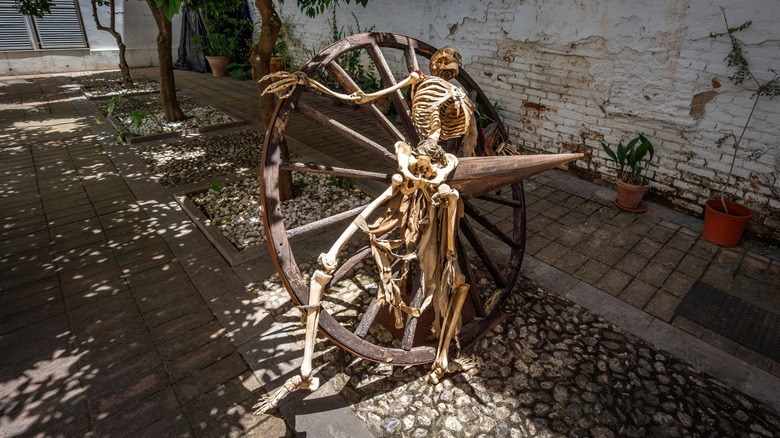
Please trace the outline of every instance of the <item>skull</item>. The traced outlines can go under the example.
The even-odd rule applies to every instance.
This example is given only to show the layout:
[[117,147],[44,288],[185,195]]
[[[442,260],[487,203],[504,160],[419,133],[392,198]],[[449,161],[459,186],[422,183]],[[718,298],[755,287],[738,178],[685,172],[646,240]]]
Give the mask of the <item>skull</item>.
[[431,74],[445,80],[449,80],[455,77],[459,74],[459,67],[462,61],[462,58],[458,50],[452,46],[445,46],[434,53],[430,60],[430,66]]

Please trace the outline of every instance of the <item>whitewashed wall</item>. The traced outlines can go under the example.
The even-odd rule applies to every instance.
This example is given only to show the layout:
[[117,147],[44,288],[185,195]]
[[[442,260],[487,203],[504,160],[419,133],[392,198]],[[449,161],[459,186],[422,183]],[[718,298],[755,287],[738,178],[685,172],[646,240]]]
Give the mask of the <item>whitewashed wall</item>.
[[[608,180],[615,174],[608,166],[599,142],[615,143],[643,131],[656,146],[659,168],[653,178],[653,194],[680,209],[696,214],[702,212],[704,200],[713,197],[728,171],[730,147],[716,148],[715,141],[731,130],[738,134],[752,106],[751,92],[731,84],[724,59],[730,47],[726,39],[709,39],[709,33],[725,31],[719,5],[726,4],[731,27],[752,19],[754,25],[737,35],[744,42],[751,69],[765,79],[771,78],[768,68],[780,69],[780,9],[776,0],[729,2],[705,0],[636,1],[504,0],[420,1],[406,0],[391,2],[373,1],[365,8],[347,4],[338,11],[339,25],[355,25],[350,12],[356,13],[362,27],[376,26],[376,30],[405,34],[439,46],[452,43],[464,54],[464,66],[499,107],[515,144],[539,152],[581,151],[588,155],[570,169],[585,176]],[[737,161],[728,195],[754,208],[753,229],[780,237],[780,100],[761,99],[743,143],[745,152]],[[302,47],[310,51],[330,41],[329,13],[311,20],[296,10],[295,2],[287,1],[282,10],[283,17],[295,21]],[[763,154],[757,160],[745,160],[749,152]]]
[[[90,0],[78,0],[85,32],[89,45],[88,49],[26,51],[8,52],[0,52],[0,75],[20,75],[58,72],[114,69],[118,69],[118,50],[115,39],[109,33],[97,30],[92,13]],[[146,1],[130,0],[123,1],[119,0],[116,7],[117,17],[116,27],[122,36],[127,49],[127,60],[132,68],[158,65],[156,46],[157,28]],[[173,20],[173,59],[176,60],[181,26],[180,16],[176,15]],[[101,25],[109,26],[109,7],[98,7]]]

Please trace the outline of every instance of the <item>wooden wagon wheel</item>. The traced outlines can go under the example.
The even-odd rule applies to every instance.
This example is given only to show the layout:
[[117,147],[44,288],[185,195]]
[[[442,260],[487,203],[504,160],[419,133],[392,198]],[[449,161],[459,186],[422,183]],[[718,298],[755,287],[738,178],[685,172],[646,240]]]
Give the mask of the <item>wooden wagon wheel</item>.
[[[451,184],[458,188],[464,201],[466,215],[460,222],[459,258],[471,290],[471,311],[475,316],[464,323],[459,338],[461,345],[468,345],[490,328],[517,279],[524,254],[525,236],[525,206],[522,184],[508,182],[500,185],[511,185],[511,197],[497,196],[494,192],[502,176],[493,177],[489,187],[480,180],[469,182],[468,173],[474,171],[474,159],[462,158],[453,178],[466,175],[460,182]],[[327,218],[290,230],[285,229],[277,184],[280,171],[289,170],[321,173],[364,180],[389,181],[392,174],[281,160],[280,147],[291,112],[298,112],[316,125],[327,127],[392,165],[396,165],[396,157],[389,151],[397,140],[416,146],[419,140],[408,112],[408,104],[399,90],[389,96],[400,118],[400,130],[372,103],[360,106],[392,142],[384,146],[301,102],[305,87],[299,85],[289,97],[279,102],[265,140],[261,173],[261,200],[264,207],[262,213],[270,252],[283,283],[296,304],[306,304],[308,300],[308,287],[291,249],[290,240],[300,235],[323,231],[351,213],[342,213],[339,218]],[[340,55],[365,48],[375,65],[386,88],[397,83],[381,48],[398,50],[402,52],[408,71],[419,69],[418,56],[429,59],[437,48],[409,37],[386,33],[365,33],[348,37],[329,46],[312,58],[301,70],[311,77],[324,70],[348,93],[360,89],[336,62]],[[368,342],[364,338],[379,309],[373,300],[362,313],[360,323],[354,331],[342,325],[323,308],[319,322],[320,330],[338,345],[354,354],[373,361],[395,365],[407,365],[428,363],[434,360],[436,349],[435,339],[428,343],[419,343],[417,319],[408,315],[399,348]],[[484,131],[496,133],[500,140],[508,140],[505,129],[491,103],[469,75],[462,69],[456,79],[492,122]],[[485,203],[511,207],[511,230],[503,231],[481,210]],[[366,247],[352,254],[343,254],[331,284],[335,283],[370,252]],[[486,233],[506,246],[502,260],[497,260],[488,253]],[[415,293],[415,285],[410,285],[410,301],[419,306],[422,294]],[[487,275],[482,277],[473,269],[469,259],[479,262]],[[499,157],[491,163],[500,175],[501,165]],[[452,144],[444,144],[445,149],[452,149]],[[484,155],[484,147],[477,150]]]

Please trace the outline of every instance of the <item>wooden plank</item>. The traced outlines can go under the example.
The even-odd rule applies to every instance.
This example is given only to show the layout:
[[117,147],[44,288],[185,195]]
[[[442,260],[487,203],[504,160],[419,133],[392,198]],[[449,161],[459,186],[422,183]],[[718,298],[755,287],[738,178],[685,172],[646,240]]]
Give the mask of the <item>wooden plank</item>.
[[523,179],[575,160],[581,158],[584,154],[574,153],[569,154],[516,155],[506,156],[476,157],[467,157],[459,158],[458,166],[448,177],[447,182],[451,187],[457,189],[465,200],[488,193],[510,184],[519,182]]
[[382,173],[360,170],[356,170],[333,166],[318,164],[310,162],[306,163],[283,160],[280,165],[280,170],[284,170],[325,174],[336,176],[380,181],[389,182],[391,179],[391,175]]
[[508,235],[500,229],[482,214],[473,207],[468,201],[464,201],[464,211],[492,234],[508,245],[513,248],[518,248],[521,246]]
[[383,158],[388,161],[393,162],[397,161],[395,155],[379,144],[339,122],[330,118],[322,113],[299,101],[297,107],[298,111],[304,116],[320,125],[328,128],[350,140],[367,150]]

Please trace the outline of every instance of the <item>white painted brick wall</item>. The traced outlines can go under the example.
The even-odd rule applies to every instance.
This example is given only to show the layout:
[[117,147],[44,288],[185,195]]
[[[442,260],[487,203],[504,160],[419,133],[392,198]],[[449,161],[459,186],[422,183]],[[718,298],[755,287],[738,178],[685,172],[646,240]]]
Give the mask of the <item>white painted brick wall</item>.
[[[365,8],[347,4],[338,12],[339,26],[355,25],[351,15],[354,11],[362,27],[376,26],[377,31],[406,34],[437,46],[452,44],[463,53],[465,67],[492,100],[499,102],[500,114],[515,144],[541,152],[560,152],[567,147],[587,147],[592,158],[573,165],[599,179],[610,180],[614,174],[599,142],[615,145],[619,139],[627,140],[641,131],[656,145],[659,166],[654,175],[654,191],[678,208],[698,215],[705,200],[715,195],[730,166],[730,143],[718,149],[714,142],[731,130],[738,135],[753,105],[752,92],[728,81],[733,71],[723,62],[730,47],[726,39],[710,39],[708,33],[724,31],[719,0],[687,0],[680,2],[608,2],[603,0],[574,4],[567,0],[439,0],[382,2],[374,0]],[[743,142],[745,152],[737,160],[728,193],[755,210],[752,228],[780,239],[780,128],[780,99],[763,99],[759,103]],[[753,26],[737,35],[743,41],[752,70],[767,80],[769,68],[780,69],[780,11],[775,0],[757,0],[726,7],[732,27],[752,19]],[[283,4],[283,18],[295,21],[302,48],[311,53],[324,47],[330,38],[330,13],[310,20],[296,11],[295,1]],[[690,115],[693,96],[710,90],[716,93],[697,120]],[[545,105],[545,112],[523,106],[528,102]],[[745,160],[751,150],[763,154],[756,160]]]

